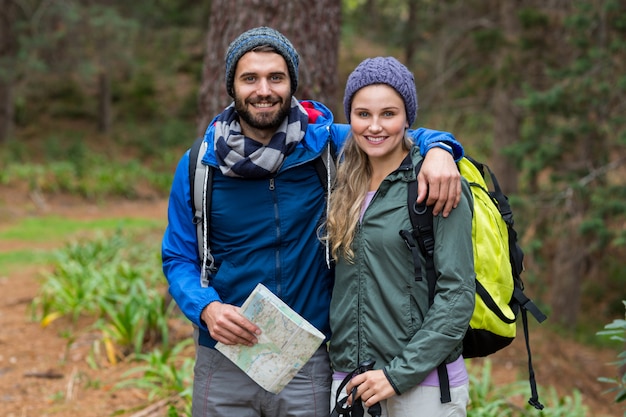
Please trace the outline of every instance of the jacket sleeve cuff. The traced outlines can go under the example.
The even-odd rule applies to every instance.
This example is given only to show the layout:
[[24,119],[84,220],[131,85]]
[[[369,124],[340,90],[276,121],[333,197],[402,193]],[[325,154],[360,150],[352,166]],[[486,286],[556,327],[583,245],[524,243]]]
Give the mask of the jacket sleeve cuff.
[[401,395],[401,393],[396,386],[390,377],[388,373],[386,368],[384,368],[382,369],[385,376],[394,390],[396,394],[397,395]]
[[434,140],[429,141],[427,140],[425,141],[423,155],[425,155],[430,149],[435,148],[440,148],[445,150],[449,152],[453,157],[456,163],[464,156],[464,150],[461,144],[455,139],[449,137],[442,141],[441,138],[433,138]]

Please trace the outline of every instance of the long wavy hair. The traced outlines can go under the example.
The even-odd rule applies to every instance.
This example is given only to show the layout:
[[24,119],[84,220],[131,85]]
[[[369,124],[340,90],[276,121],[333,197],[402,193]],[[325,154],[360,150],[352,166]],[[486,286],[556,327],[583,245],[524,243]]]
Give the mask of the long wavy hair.
[[[325,238],[330,246],[330,254],[335,261],[341,257],[351,263],[355,260],[352,244],[360,217],[361,209],[368,191],[372,175],[372,171],[367,154],[360,149],[351,134],[340,153],[335,186],[329,198],[329,208],[326,223],[326,234]],[[409,150],[414,143],[405,135],[402,145],[405,150]]]

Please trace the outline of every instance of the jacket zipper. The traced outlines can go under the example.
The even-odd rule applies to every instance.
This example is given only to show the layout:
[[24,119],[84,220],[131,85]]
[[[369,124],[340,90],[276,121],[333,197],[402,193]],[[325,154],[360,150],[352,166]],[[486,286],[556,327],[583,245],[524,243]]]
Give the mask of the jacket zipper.
[[280,277],[281,277],[280,246],[280,241],[282,237],[280,227],[280,218],[278,204],[278,200],[275,192],[276,186],[275,182],[275,178],[269,178],[269,189],[272,195],[273,204],[274,208],[274,215],[276,231],[275,259],[276,295],[282,295],[281,281]]
[[[357,327],[356,325],[357,333],[357,355],[356,367],[361,361],[361,347],[362,343],[361,336],[361,331],[358,329],[362,329],[361,320],[362,315],[361,313],[362,299],[361,301],[362,281],[362,277],[361,268],[359,268],[358,275],[357,286],[358,284],[357,293]],[[357,225],[356,233],[355,237],[359,239],[359,251],[363,250],[362,249],[361,232],[362,227],[362,223],[360,220]],[[360,256],[364,255],[361,252],[359,255]]]

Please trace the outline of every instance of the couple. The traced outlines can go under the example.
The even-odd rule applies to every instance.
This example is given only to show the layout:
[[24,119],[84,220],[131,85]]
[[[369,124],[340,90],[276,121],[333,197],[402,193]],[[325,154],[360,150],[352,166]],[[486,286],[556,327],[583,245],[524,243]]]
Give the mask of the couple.
[[[412,415],[403,409],[433,415],[465,415],[468,393],[467,373],[458,349],[473,311],[473,262],[471,244],[471,197],[452,159],[462,157],[462,148],[450,134],[426,129],[408,130],[416,118],[417,98],[412,74],[394,58],[377,58],[363,61],[349,77],[343,106],[350,125],[335,124],[328,108],[317,102],[300,102],[294,98],[298,83],[298,53],[288,39],[273,29],[262,27],[246,31],[231,43],[226,54],[226,90],[235,101],[212,121],[204,134],[209,146],[202,162],[216,167],[212,189],[210,245],[218,268],[209,278],[208,285],[201,283],[197,238],[189,192],[189,151],[181,158],[174,177],[168,211],[168,225],[162,244],[163,269],[172,295],[187,318],[195,325],[196,353],[193,394],[193,416],[328,416],[332,386],[364,359],[377,360],[373,370],[354,377],[346,389],[356,388],[366,407],[380,402],[385,417]],[[267,393],[213,347],[216,343],[254,345],[260,330],[237,312],[240,306],[259,281],[327,336],[327,340],[279,395]],[[429,309],[425,282],[414,282],[412,258],[397,231],[410,225],[406,205],[406,181],[419,181],[419,199],[434,205],[437,241],[436,266],[440,276],[435,303]],[[329,197],[320,183],[314,163],[330,140],[343,153],[333,193]],[[453,402],[440,404],[436,366],[445,361],[448,365]],[[421,159],[420,153],[427,154],[418,179],[411,167]],[[319,230],[327,231],[320,240]]]

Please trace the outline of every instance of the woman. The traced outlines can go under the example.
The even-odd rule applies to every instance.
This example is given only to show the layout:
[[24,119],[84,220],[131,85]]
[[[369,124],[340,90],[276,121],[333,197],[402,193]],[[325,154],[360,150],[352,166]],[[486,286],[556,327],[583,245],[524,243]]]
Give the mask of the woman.
[[[407,201],[407,183],[415,180],[415,167],[421,159],[418,148],[404,134],[416,119],[417,98],[413,76],[408,69],[393,57],[380,57],[363,61],[348,78],[344,99],[344,110],[351,127],[351,136],[344,145],[335,190],[331,196],[326,227],[336,265],[336,275],[330,310],[332,336],[329,349],[334,372],[333,384],[335,390],[347,374],[365,360],[375,360],[374,369],[354,376],[346,386],[346,394],[356,388],[355,398],[360,398],[366,408],[379,402],[383,416],[465,416],[468,400],[468,374],[461,354],[463,338],[474,308],[474,272],[471,233],[472,221],[471,196],[467,183],[463,182],[461,203],[447,218],[436,216],[433,223],[436,246],[434,256],[438,277],[434,300],[430,306],[426,279],[416,279],[412,255],[399,233],[402,229],[411,229]],[[442,404],[437,368],[443,362],[448,373],[452,401]]]

